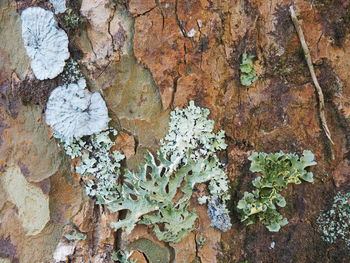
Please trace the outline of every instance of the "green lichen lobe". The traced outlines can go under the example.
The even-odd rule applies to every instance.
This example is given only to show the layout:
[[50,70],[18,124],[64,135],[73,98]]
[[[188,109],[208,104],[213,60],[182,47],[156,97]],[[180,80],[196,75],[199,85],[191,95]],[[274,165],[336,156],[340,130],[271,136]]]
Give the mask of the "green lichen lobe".
[[254,57],[253,55],[249,55],[246,53],[244,53],[242,57],[242,62],[240,65],[240,72],[241,70],[240,80],[241,84],[245,86],[250,86],[258,79],[258,75],[255,73],[254,68]]
[[295,154],[287,154],[282,152],[270,154],[264,153],[254,153],[248,158],[251,162],[250,171],[262,174],[251,182],[255,188],[251,193],[245,192],[243,197],[238,203],[237,208],[241,216],[241,221],[248,225],[260,221],[272,232],[278,232],[280,228],[287,224],[288,220],[281,215],[276,208],[286,206],[285,198],[280,194],[290,183],[301,184],[302,181],[313,182],[313,174],[305,169],[308,167],[315,165],[314,156],[311,151],[304,151],[300,158]]

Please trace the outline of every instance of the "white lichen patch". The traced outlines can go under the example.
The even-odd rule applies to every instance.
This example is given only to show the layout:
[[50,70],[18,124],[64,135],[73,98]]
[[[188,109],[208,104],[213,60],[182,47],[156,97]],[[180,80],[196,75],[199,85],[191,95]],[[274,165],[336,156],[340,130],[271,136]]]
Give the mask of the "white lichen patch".
[[47,223],[50,219],[49,202],[49,197],[43,193],[40,188],[29,183],[27,181],[21,172],[20,168],[18,166],[14,166],[8,168],[4,174],[0,177],[0,181],[4,187],[8,197],[8,201],[12,203],[17,207],[18,211],[18,215],[24,229],[27,235],[35,235],[40,233],[44,228]]
[[185,164],[188,159],[188,153],[190,153],[189,157],[194,160],[202,156],[210,156],[215,154],[215,152],[225,149],[227,146],[224,139],[225,135],[224,130],[217,133],[213,133],[214,127],[214,121],[208,119],[210,112],[209,110],[195,106],[194,102],[192,100],[187,108],[181,109],[177,108],[171,113],[168,133],[161,142],[162,145],[160,151],[172,161],[173,161],[180,157]]
[[196,31],[193,27],[187,34],[187,36],[191,38],[195,36],[196,32]]
[[63,30],[59,28],[57,23],[54,18],[53,13],[42,8],[38,7],[31,7],[24,10],[21,15],[22,25],[22,37],[27,53],[31,60],[31,67],[35,76],[40,80],[48,79],[52,79],[59,75],[64,69],[65,62],[70,56],[68,49],[68,36]]
[[77,84],[74,83],[66,85],[60,86],[53,90],[48,101],[46,111],[46,123],[52,127],[58,137],[64,140],[68,140],[98,133],[108,128],[109,117],[108,116],[108,110],[105,102],[99,93],[92,93],[85,89],[86,83],[84,79],[80,79]]
[[74,252],[76,245],[75,243],[68,243],[60,242],[56,248],[56,249],[53,255],[53,258],[55,262],[59,262],[66,261],[68,256],[72,255]]
[[55,15],[56,14],[64,13],[65,12],[67,8],[66,7],[66,0],[50,0],[51,5],[52,4],[55,11]]

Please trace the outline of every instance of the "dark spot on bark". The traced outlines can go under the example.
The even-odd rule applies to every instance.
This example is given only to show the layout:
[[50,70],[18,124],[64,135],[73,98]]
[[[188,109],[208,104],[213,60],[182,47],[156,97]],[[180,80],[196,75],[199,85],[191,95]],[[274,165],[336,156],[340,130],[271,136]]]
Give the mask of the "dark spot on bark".
[[28,77],[26,77],[26,79],[22,81],[18,88],[14,91],[16,95],[20,98],[25,105],[28,104],[33,104],[41,106],[43,108],[45,108],[47,101],[52,90],[58,86],[59,82],[59,78],[58,78],[51,80],[45,80],[41,81],[36,79],[32,79]]
[[116,49],[120,49],[124,44],[127,38],[126,32],[121,23],[119,21],[119,28],[115,35],[113,37],[114,44]]
[[8,128],[10,127],[5,123],[4,123],[2,118],[0,116],[0,146],[1,146],[3,141],[2,136],[3,131]]
[[12,118],[16,118],[18,114],[19,110],[20,104],[18,97],[14,94],[11,88],[11,83],[10,81],[6,81],[2,83],[0,83],[0,105],[2,105],[6,111]]
[[199,41],[198,50],[197,52],[200,53],[206,52],[209,48],[209,41],[208,37],[204,36],[205,37],[201,37]]
[[2,237],[0,237],[0,257],[4,258],[8,258],[12,260],[13,260],[16,253],[16,248],[11,242],[10,237],[5,238],[5,239]]
[[334,45],[338,46],[342,46],[347,36],[350,32],[350,0],[315,0],[313,3],[317,9],[320,15],[320,21],[322,24],[326,35],[331,37]]
[[74,40],[70,40],[69,43],[69,49],[71,57],[74,60],[79,60],[83,58],[84,56],[83,52],[81,51],[75,43],[75,38]]
[[244,0],[243,5],[243,7],[245,14],[251,17],[256,17],[258,14],[258,8],[253,5],[252,2],[253,1],[245,0]]
[[38,187],[39,186],[45,195],[48,195],[50,191],[51,187],[51,183],[49,178],[45,179],[42,181],[35,183]]
[[277,5],[276,9],[275,10],[274,15],[276,19],[275,27],[275,31],[274,31],[270,33],[275,38],[276,42],[284,48],[285,48],[289,41],[293,32],[294,32],[294,28],[291,19],[290,20],[289,7],[292,5],[290,4],[286,5]]
[[27,167],[23,162],[20,161],[17,163],[21,171],[21,173],[25,176],[23,177],[27,177],[30,176],[30,172],[28,168]]
[[270,54],[267,59],[267,65],[265,73],[265,77],[268,78],[274,76],[278,77],[282,83],[289,84],[303,85],[307,83],[312,81],[306,62],[302,48],[290,47],[292,48],[287,48],[283,55],[279,56],[276,56],[276,51],[271,49],[268,53]]
[[16,11],[20,13],[25,9],[29,7],[38,6],[43,8],[46,9],[50,10],[51,8],[51,4],[50,6],[49,1],[45,0],[16,0]]
[[315,66],[317,77],[325,97],[325,102],[330,102],[333,98],[338,96],[342,96],[343,89],[343,85],[341,81],[337,75],[334,72],[329,62],[325,59],[323,59],[319,64]]

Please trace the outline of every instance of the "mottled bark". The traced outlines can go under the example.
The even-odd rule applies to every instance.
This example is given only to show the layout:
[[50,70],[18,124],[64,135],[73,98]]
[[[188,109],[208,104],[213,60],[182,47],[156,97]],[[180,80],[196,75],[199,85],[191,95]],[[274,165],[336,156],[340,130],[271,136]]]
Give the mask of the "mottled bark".
[[[225,130],[228,149],[219,156],[227,165],[226,169],[230,179],[232,199],[230,207],[233,228],[225,234],[211,227],[205,206],[199,206],[195,200],[199,193],[207,191],[204,185],[197,186],[191,204],[199,215],[196,230],[178,244],[166,244],[157,240],[151,229],[139,225],[129,236],[119,231],[114,233],[108,225],[125,214],[111,214],[105,207],[97,205],[86,196],[80,183],[80,176],[74,173],[73,165],[52,136],[52,132],[45,123],[43,114],[48,96],[53,88],[62,84],[62,76],[46,81],[37,81],[33,75],[21,38],[20,12],[28,6],[40,6],[50,10],[49,0],[0,0],[0,262],[53,262],[53,254],[59,244],[74,248],[66,262],[111,262],[111,253],[120,248],[132,248],[139,251],[134,256],[141,262],[158,262],[149,255],[163,255],[163,262],[237,263],[247,261],[253,263],[269,263],[350,262],[350,253],[340,244],[330,245],[322,241],[315,222],[320,210],[329,208],[335,192],[350,188],[350,81],[348,77],[350,56],[350,1],[346,0],[234,0],[95,0],[67,1],[67,5],[82,21],[76,29],[67,24],[64,13],[57,16],[60,25],[69,35],[71,57],[79,62],[90,91],[100,91],[106,101],[113,126],[123,133],[117,140],[117,147],[128,154],[123,166],[134,170],[142,162],[145,150],[157,151],[161,138],[166,134],[170,110],[194,100],[197,105],[209,108],[217,129]],[[245,191],[251,190],[251,181],[256,175],[250,172],[247,158],[252,151],[276,152],[280,151],[301,153],[305,148],[315,153],[317,165],[311,169],[315,177],[315,183],[292,186],[285,191],[287,206],[279,211],[290,220],[278,233],[271,233],[261,224],[246,226],[239,222],[235,206]],[[312,56],[316,76],[324,94],[324,113],[332,137],[334,158],[320,121],[318,100],[297,33],[290,18],[289,8],[293,3]],[[256,56],[254,68],[259,78],[251,87],[242,86],[239,82],[241,57],[245,52]],[[86,236],[85,240],[68,242],[63,235],[73,231],[83,232]],[[34,192],[41,194],[23,206],[12,196],[27,196]],[[139,243],[133,241],[145,239],[153,242]],[[7,191],[18,188],[18,192],[14,195]],[[202,237],[207,241],[199,245]],[[50,206],[44,206],[47,198]]]

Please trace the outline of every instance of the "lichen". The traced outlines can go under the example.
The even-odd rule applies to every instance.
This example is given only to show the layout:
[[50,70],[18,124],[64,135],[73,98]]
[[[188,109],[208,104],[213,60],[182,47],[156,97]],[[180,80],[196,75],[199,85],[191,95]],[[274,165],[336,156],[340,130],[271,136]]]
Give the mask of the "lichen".
[[24,10],[21,15],[22,25],[22,36],[27,53],[31,60],[31,67],[35,76],[40,80],[48,79],[52,79],[59,75],[64,69],[65,62],[70,56],[68,49],[68,39],[67,35],[63,30],[59,28],[52,12],[43,9],[39,7],[31,7]]
[[280,228],[287,224],[288,220],[277,211],[277,207],[284,207],[286,204],[284,197],[279,193],[286,188],[289,183],[300,184],[302,181],[313,182],[313,174],[305,169],[308,167],[315,165],[314,156],[311,151],[304,151],[301,157],[294,154],[287,154],[282,152],[270,154],[264,153],[254,153],[248,158],[251,162],[250,171],[262,174],[251,182],[256,189],[251,193],[245,192],[243,197],[238,203],[237,208],[241,215],[241,221],[248,225],[260,221],[272,232],[278,232]]
[[161,142],[162,145],[160,149],[164,156],[173,161],[180,157],[181,163],[185,163],[188,161],[188,157],[187,153],[190,152],[189,157],[194,160],[202,156],[210,156],[215,154],[215,152],[225,149],[227,146],[224,139],[224,131],[220,131],[219,133],[213,133],[214,125],[214,121],[208,119],[210,112],[209,110],[195,106],[194,102],[192,100],[187,108],[181,109],[177,108],[171,113],[168,132],[164,139]]
[[[189,210],[188,203],[196,183],[203,183],[211,180],[209,188],[211,195],[207,200],[216,199],[215,205],[221,206],[216,211],[215,217],[211,217],[212,225],[225,231],[231,227],[230,219],[226,207],[226,202],[229,198],[228,192],[227,178],[216,155],[216,151],[225,149],[224,132],[213,133],[214,121],[208,120],[209,110],[194,106],[194,102],[190,102],[189,106],[181,110],[177,109],[171,113],[168,133],[162,141],[162,145],[156,157],[149,153],[145,156],[146,163],[141,166],[139,172],[128,171],[124,177],[124,183],[120,190],[122,198],[110,204],[110,209],[114,211],[129,210],[129,215],[124,219],[112,224],[115,229],[124,228],[128,234],[137,224],[153,225],[156,236],[161,240],[167,242],[179,242],[193,230],[197,214]],[[217,223],[218,217],[226,218],[225,222]],[[176,198],[178,191],[182,192],[181,198]],[[212,216],[213,212],[208,214]]]
[[112,253],[111,258],[114,261],[121,263],[137,263],[137,260],[135,259],[130,259],[132,252],[124,250],[119,250],[116,252]]
[[78,62],[72,59],[71,59],[69,60],[68,60],[61,75],[65,85],[67,85],[71,83],[77,83],[82,77],[83,79],[83,75],[80,69]]
[[96,199],[98,204],[107,204],[120,198],[119,186],[117,181],[120,174],[120,162],[125,158],[118,150],[111,150],[115,143],[111,138],[117,136],[117,130],[109,129],[98,134],[94,134],[85,140],[79,139],[75,139],[63,142],[63,145],[66,152],[72,158],[81,157],[81,162],[76,167],[76,172],[82,175],[85,185],[86,194]]
[[109,120],[107,107],[102,97],[99,93],[91,93],[86,88],[86,83],[84,79],[80,79],[77,84],[73,83],[66,85],[60,86],[53,90],[48,101],[46,111],[46,123],[52,127],[58,137],[62,138],[64,140],[69,140],[75,138],[80,138],[87,135],[95,134],[107,129]]
[[67,28],[71,30],[78,28],[81,23],[82,22],[80,18],[74,11],[74,10],[69,8],[69,9],[66,10],[66,13],[64,17],[64,24],[65,28]]
[[211,225],[219,229],[224,232],[228,231],[231,227],[232,226],[231,221],[228,210],[227,211],[226,205],[219,201],[218,197],[214,196],[216,197],[211,198],[208,204],[208,214],[211,219]]
[[[145,161],[136,172],[126,169],[123,175],[122,183],[118,183],[118,178],[120,174],[120,161],[125,157],[117,151],[112,151],[114,143],[110,136],[117,136],[116,131],[109,130],[80,139],[63,140],[63,144],[67,154],[74,158],[80,158],[80,162],[76,167],[76,172],[82,175],[88,195],[97,199],[98,204],[104,204],[113,212],[128,211],[126,217],[110,225],[117,230],[121,228],[130,233],[137,224],[152,225],[158,239],[167,242],[179,242],[193,230],[197,215],[195,211],[189,208],[189,201],[196,184],[211,181],[208,188],[211,195],[206,198],[213,209],[208,213],[212,220],[212,225],[224,231],[231,227],[230,219],[226,207],[226,201],[229,200],[227,177],[215,152],[227,148],[224,139],[224,132],[213,133],[214,122],[207,119],[209,110],[196,107],[192,101],[190,105],[182,110],[177,109],[172,113],[169,125],[169,132],[162,142],[162,146],[156,156],[148,152],[145,156]],[[79,85],[73,85],[72,89]]]
[[254,57],[253,55],[249,55],[245,53],[244,53],[242,57],[242,62],[240,66],[241,75],[240,76],[240,80],[241,84],[245,86],[249,86],[253,84],[258,78],[258,77],[254,70],[254,65],[253,61]]
[[332,244],[340,241],[344,242],[348,249],[350,249],[350,192],[345,193],[339,192],[334,198],[332,206],[330,210],[323,211],[317,219],[317,223],[318,229],[321,234],[324,241]]
[[56,14],[64,13],[66,10],[66,0],[50,0],[50,2],[52,5],[55,11],[55,15]]
[[229,190],[227,176],[224,171],[220,169],[221,165],[216,155],[216,151],[224,150],[227,146],[224,139],[224,130],[214,134],[214,121],[208,119],[210,112],[209,110],[195,106],[192,100],[187,107],[181,110],[176,108],[171,114],[168,133],[162,141],[162,145],[160,151],[168,158],[173,161],[180,157],[180,163],[186,164],[189,159],[195,160],[201,157],[208,158],[213,158],[217,164],[217,174],[210,181],[209,186],[210,196],[202,199],[200,202],[204,203],[208,200],[208,214],[211,219],[211,225],[225,232],[231,227],[229,212],[226,207],[226,203],[230,198],[228,190]]
[[[217,167],[216,160],[201,158],[195,161],[190,159],[186,164],[177,169],[180,158],[177,161],[171,162],[159,155],[157,161],[150,152],[145,156],[146,162],[137,173],[128,170],[124,177],[124,182],[121,189],[121,199],[108,205],[110,209],[115,212],[128,209],[129,213],[126,218],[111,224],[115,229],[124,228],[128,234],[133,230],[137,223],[150,225],[154,225],[154,230],[158,239],[167,242],[178,242],[194,229],[194,222],[197,217],[196,212],[188,210],[188,203],[191,196],[193,188],[196,183],[200,183],[208,181],[214,177],[217,173]],[[182,191],[182,196],[176,200],[178,190]],[[164,225],[162,231],[158,226],[158,224]]]
[[85,234],[73,232],[72,234],[65,234],[64,236],[67,240],[71,241],[80,240],[84,240],[88,237]]

